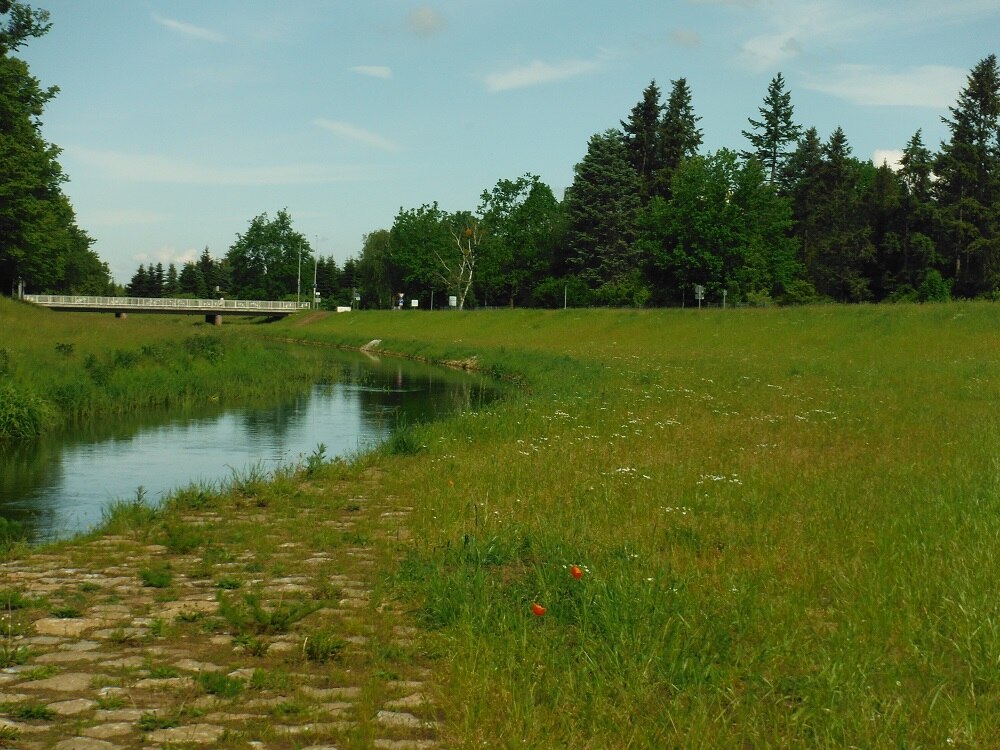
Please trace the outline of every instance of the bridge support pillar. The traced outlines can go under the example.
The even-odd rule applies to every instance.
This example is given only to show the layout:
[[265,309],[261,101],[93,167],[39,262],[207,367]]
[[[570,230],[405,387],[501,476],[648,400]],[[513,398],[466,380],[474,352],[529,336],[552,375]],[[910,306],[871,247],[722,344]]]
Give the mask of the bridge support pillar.
[[125,312],[116,312],[114,316],[118,319],[127,319],[127,313]]
[[222,325],[222,314],[205,314],[205,322],[218,326]]

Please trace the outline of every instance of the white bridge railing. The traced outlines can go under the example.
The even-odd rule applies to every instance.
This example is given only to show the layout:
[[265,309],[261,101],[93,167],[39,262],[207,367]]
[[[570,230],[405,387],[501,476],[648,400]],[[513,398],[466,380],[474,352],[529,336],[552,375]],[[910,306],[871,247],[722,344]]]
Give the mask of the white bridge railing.
[[90,308],[98,309],[197,312],[210,312],[287,313],[310,308],[310,302],[272,301],[229,299],[140,298],[72,295],[24,295],[25,301],[44,306],[85,309]]

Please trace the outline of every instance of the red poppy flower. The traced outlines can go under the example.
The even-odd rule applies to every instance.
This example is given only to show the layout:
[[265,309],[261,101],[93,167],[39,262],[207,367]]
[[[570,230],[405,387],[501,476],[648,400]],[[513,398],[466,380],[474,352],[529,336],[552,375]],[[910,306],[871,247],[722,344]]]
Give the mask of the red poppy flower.
[[583,570],[577,565],[572,565],[570,568],[570,572],[574,579],[579,580],[583,577]]
[[539,617],[543,616],[546,612],[546,608],[536,602],[531,605],[531,610],[534,615]]

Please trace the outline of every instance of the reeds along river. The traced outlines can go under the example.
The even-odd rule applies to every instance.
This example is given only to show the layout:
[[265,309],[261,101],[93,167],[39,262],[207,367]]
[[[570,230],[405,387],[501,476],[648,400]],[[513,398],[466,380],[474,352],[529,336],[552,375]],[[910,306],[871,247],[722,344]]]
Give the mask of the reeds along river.
[[35,441],[0,444],[0,516],[28,525],[34,542],[64,537],[92,528],[102,520],[102,511],[111,501],[135,499],[141,486],[147,501],[158,502],[172,490],[195,483],[214,484],[251,471],[271,472],[280,466],[304,461],[325,445],[325,458],[346,457],[377,446],[401,423],[414,424],[479,406],[494,396],[480,377],[402,360],[343,354],[342,377],[279,403],[134,416],[125,421],[103,421]]

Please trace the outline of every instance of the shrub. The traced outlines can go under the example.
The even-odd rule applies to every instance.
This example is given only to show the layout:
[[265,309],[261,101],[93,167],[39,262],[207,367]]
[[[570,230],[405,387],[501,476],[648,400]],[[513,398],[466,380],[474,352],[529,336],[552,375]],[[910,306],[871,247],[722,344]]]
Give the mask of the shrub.
[[923,281],[918,288],[917,295],[918,300],[922,302],[940,302],[949,301],[951,297],[951,282],[944,279],[938,271],[934,269],[929,269]]
[[40,434],[51,415],[46,403],[29,390],[16,388],[11,382],[0,382],[0,438],[31,438]]

